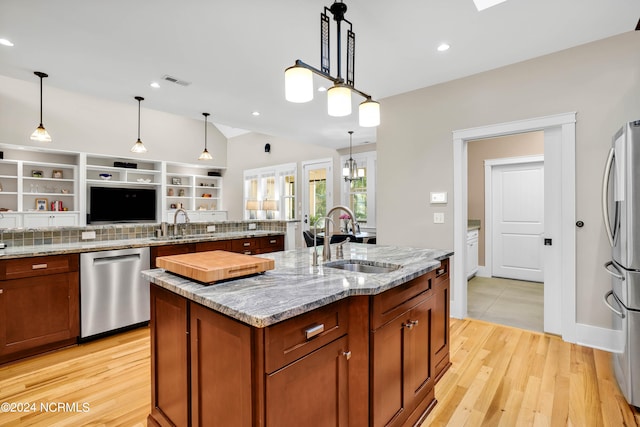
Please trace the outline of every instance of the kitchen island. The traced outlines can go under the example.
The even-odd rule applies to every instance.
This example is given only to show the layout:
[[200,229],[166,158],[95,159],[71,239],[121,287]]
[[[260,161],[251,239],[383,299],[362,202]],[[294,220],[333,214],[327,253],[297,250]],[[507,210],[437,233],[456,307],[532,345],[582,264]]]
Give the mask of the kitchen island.
[[149,425],[257,425],[276,426],[299,425],[411,425],[423,419],[436,402],[432,387],[449,365],[448,303],[449,299],[449,251],[346,243],[344,259],[383,267],[400,266],[391,272],[365,273],[334,268],[346,260],[337,260],[313,267],[311,248],[260,255],[274,260],[276,268],[262,274],[207,286],[159,269],[144,271],[143,275],[151,282],[152,412],[149,417]]

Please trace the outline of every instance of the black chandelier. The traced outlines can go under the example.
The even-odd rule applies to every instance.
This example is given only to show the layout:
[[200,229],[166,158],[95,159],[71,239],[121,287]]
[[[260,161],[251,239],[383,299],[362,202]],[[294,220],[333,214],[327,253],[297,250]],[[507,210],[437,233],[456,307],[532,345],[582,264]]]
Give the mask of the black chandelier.
[[[295,65],[285,70],[285,97],[289,102],[303,103],[313,100],[313,73],[332,81],[333,85],[327,92],[328,114],[332,116],[345,116],[351,114],[351,93],[355,92],[366,99],[359,105],[359,125],[365,127],[371,127],[378,126],[380,122],[380,110],[379,103],[373,100],[370,95],[355,88],[354,83],[355,48],[355,34],[352,30],[352,23],[344,18],[347,8],[344,3],[336,1],[330,8],[325,7],[321,17],[321,70],[309,65],[300,60],[296,60]],[[336,22],[337,32],[337,76],[333,77],[330,73],[330,19],[327,12],[331,13]],[[346,80],[341,76],[342,68],[341,64],[342,58],[341,22],[348,23],[346,49]]]

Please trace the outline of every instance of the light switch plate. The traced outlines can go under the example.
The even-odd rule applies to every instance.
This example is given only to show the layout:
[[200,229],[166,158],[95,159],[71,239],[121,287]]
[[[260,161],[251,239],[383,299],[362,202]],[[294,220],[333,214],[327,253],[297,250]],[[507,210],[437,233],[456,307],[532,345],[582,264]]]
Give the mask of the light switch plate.
[[434,213],[434,215],[433,219],[435,224],[440,224],[444,223],[444,213]]
[[446,204],[447,202],[447,192],[430,192],[430,203],[435,204]]
[[216,228],[216,226],[214,225],[208,225],[207,228],[207,232],[215,232]]
[[86,232],[82,232],[81,237],[82,240],[96,239],[96,235],[95,231],[84,231]]
[[251,230],[255,230],[257,227],[258,226],[254,223],[249,223],[248,225],[248,229]]

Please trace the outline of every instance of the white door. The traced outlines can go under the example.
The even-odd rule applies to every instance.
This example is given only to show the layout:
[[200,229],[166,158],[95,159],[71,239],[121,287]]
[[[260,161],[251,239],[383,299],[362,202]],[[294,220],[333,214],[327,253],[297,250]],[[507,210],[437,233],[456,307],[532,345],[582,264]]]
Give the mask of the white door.
[[303,195],[302,208],[303,230],[308,230],[313,228],[314,222],[320,217],[325,216],[327,211],[333,206],[333,168],[331,159],[322,159],[320,160],[303,162],[302,166],[303,170]]
[[492,167],[492,237],[493,243],[492,276],[539,282],[544,282],[543,267],[544,199],[544,162],[534,162],[534,163],[498,165]]

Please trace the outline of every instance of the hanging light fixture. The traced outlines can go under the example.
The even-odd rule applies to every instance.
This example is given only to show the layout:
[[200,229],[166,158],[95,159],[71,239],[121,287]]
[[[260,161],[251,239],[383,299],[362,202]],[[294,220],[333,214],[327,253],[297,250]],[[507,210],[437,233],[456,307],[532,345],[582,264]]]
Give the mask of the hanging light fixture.
[[40,78],[40,121],[39,125],[29,138],[34,141],[43,142],[51,142],[51,137],[44,127],[42,118],[43,114],[43,79],[49,76],[45,73],[37,71],[33,73]]
[[[321,17],[321,70],[309,65],[298,59],[293,66],[285,69],[285,97],[289,102],[301,103],[311,101],[313,97],[313,83],[312,72],[333,82],[333,86],[327,90],[328,114],[337,117],[351,115],[351,93],[354,92],[366,99],[359,106],[359,124],[363,127],[371,127],[378,126],[380,122],[380,112],[379,103],[372,100],[371,96],[355,88],[354,83],[355,43],[355,35],[352,29],[352,23],[344,18],[347,8],[344,3],[335,1],[330,8],[325,7]],[[332,77],[330,69],[330,48],[329,44],[330,28],[330,19],[327,12],[331,13],[336,22],[337,34],[337,77]],[[348,23],[346,49],[346,81],[341,74],[342,48],[341,27],[342,22]]]
[[134,97],[138,102],[138,138],[134,145],[133,146],[132,145],[131,152],[138,153],[143,153],[147,152],[147,150],[140,138],[140,107],[141,103],[144,99],[143,97],[138,96]]
[[205,118],[205,144],[203,152],[199,156],[198,160],[212,160],[212,155],[208,152],[207,147],[207,119],[209,115],[209,113],[202,113],[202,114]]
[[356,180],[361,179],[363,176],[357,166],[356,161],[352,157],[352,137],[353,131],[348,131],[350,136],[349,147],[349,159],[345,162],[342,175],[343,175],[345,182],[350,182]]

